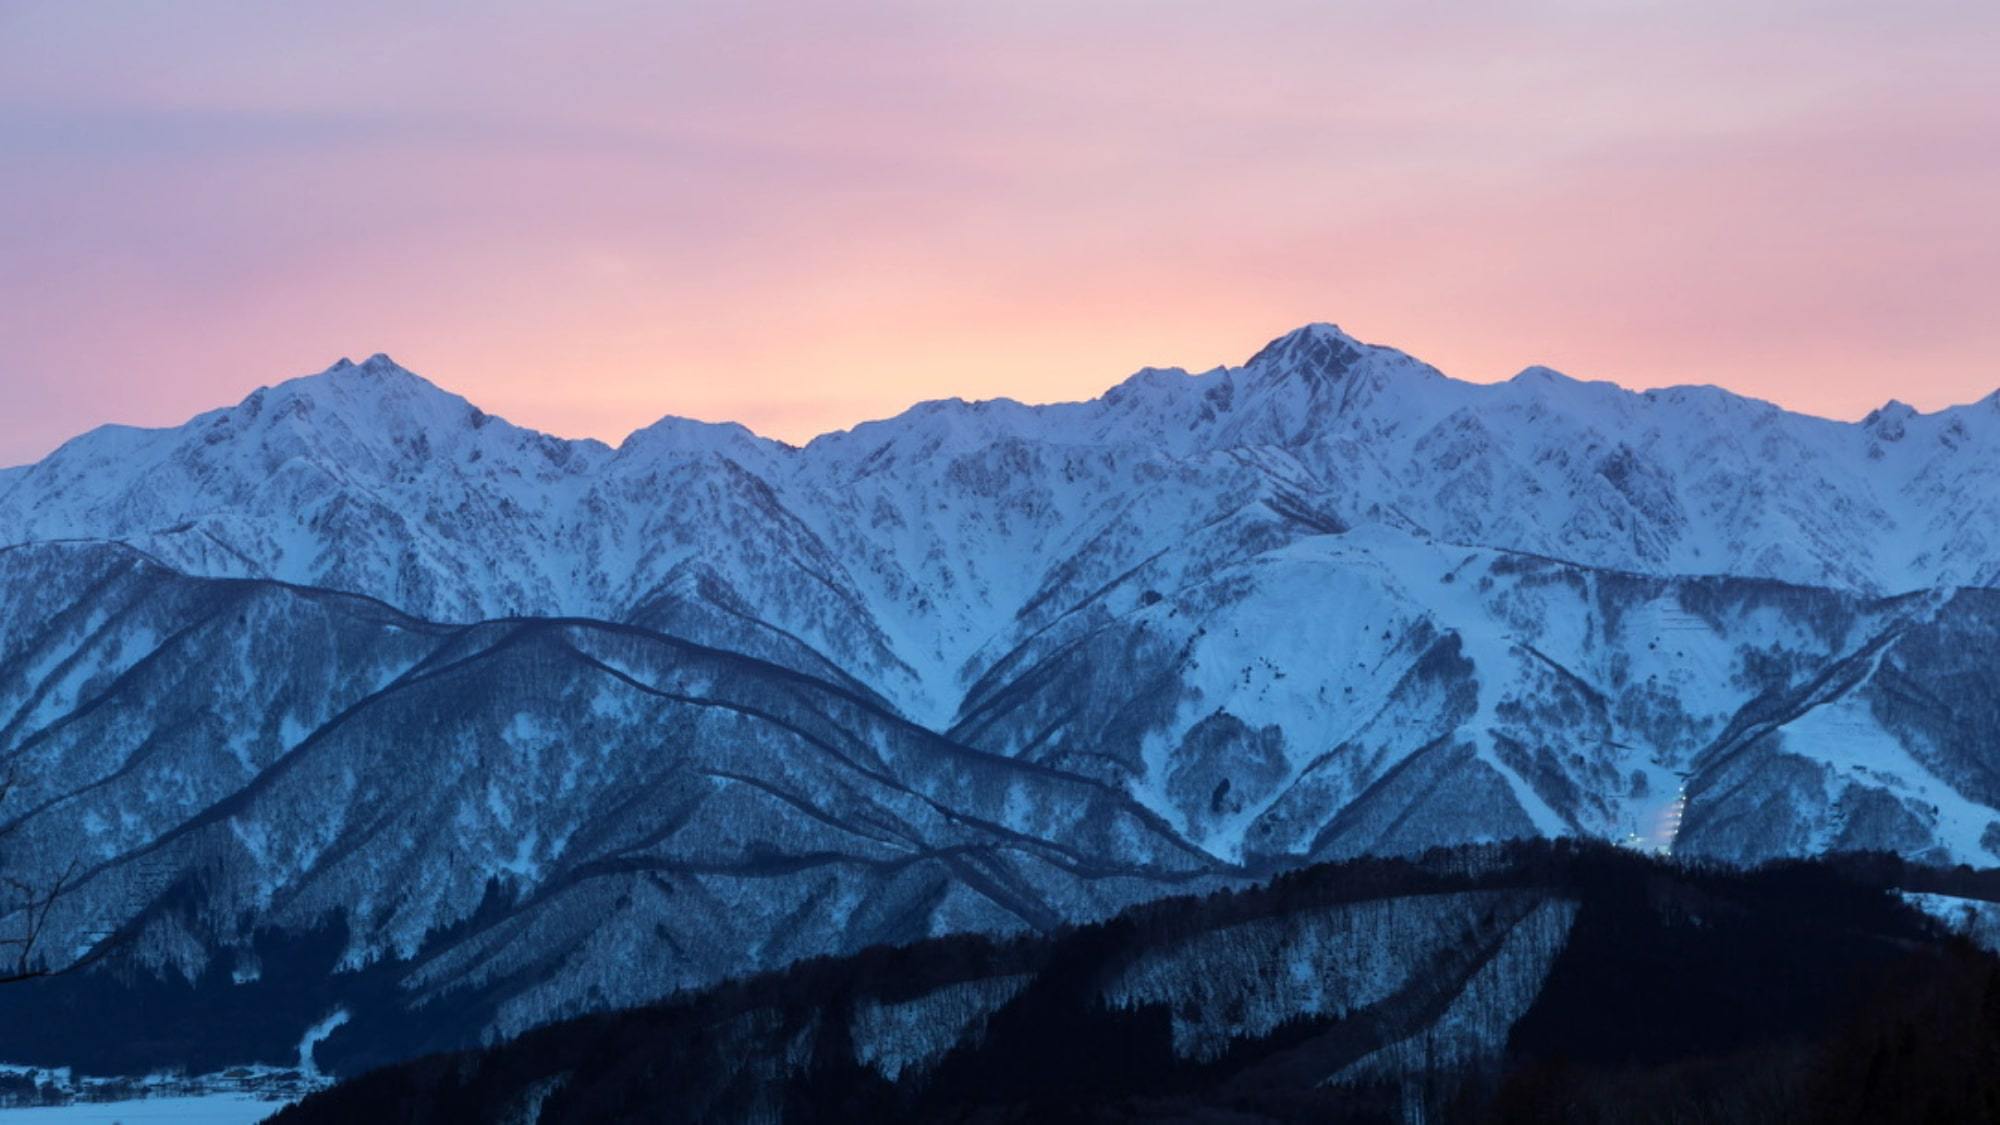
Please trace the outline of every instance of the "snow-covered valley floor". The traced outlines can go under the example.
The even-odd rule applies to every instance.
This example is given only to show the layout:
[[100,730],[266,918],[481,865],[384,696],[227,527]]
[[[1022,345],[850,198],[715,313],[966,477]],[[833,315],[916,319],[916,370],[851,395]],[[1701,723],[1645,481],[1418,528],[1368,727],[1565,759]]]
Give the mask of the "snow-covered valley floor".
[[209,1095],[146,1098],[113,1102],[82,1102],[59,1106],[0,1109],[0,1123],[7,1125],[97,1125],[156,1123],[164,1125],[245,1125],[265,1119],[284,1106],[285,1102],[260,1099],[239,1094],[213,1094]]

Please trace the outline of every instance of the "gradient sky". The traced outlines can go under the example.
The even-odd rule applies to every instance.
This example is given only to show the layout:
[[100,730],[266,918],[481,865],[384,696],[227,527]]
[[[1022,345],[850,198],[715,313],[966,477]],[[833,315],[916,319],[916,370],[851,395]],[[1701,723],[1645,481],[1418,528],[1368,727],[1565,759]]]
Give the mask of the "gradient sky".
[[97,421],[172,424],[264,384],[378,350],[519,424],[613,440],[665,413],[737,420],[792,441],[935,397],[1087,398],[1139,366],[1238,363],[1270,336],[1315,319],[1403,348],[1464,379],[1500,379],[1533,362],[1633,386],[1708,381],[1816,413],[1852,418],[1893,395],[1927,409],[1980,397],[2000,382],[2000,3],[1927,0],[1337,3],[1032,0],[1004,3],[253,3],[0,0],[0,465],[32,460]]

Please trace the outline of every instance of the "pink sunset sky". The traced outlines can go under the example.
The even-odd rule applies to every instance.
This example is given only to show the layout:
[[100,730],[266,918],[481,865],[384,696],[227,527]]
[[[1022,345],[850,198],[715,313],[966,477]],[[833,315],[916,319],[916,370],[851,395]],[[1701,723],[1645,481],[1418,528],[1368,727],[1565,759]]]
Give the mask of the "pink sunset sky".
[[378,351],[520,424],[614,441],[665,413],[729,420],[793,441],[936,397],[1088,398],[1139,366],[1238,363],[1274,334],[1316,319],[1409,351],[1464,379],[1498,380],[1533,362],[1628,385],[1711,382],[1814,413],[1851,418],[1893,396],[1927,409],[1976,398],[2000,385],[2000,3],[1982,2],[1424,2],[610,3],[0,3],[0,465],[29,461],[99,421],[170,425],[268,383]]

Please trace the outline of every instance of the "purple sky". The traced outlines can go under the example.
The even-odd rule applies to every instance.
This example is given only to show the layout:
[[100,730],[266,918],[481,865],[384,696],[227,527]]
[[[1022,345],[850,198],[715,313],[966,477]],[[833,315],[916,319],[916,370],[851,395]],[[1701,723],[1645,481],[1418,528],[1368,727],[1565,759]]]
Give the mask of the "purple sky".
[[614,440],[665,413],[736,419],[794,441],[941,395],[1084,398],[1142,365],[1238,363],[1268,337],[1312,319],[1399,346],[1463,378],[1499,379],[1532,362],[1637,386],[1710,381],[1812,412],[1852,418],[1892,396],[1932,409],[2000,386],[2000,3],[1901,2],[1183,3],[1165,2],[392,4],[0,3],[0,465],[27,461],[101,420],[170,425],[266,383],[379,350],[520,424]]

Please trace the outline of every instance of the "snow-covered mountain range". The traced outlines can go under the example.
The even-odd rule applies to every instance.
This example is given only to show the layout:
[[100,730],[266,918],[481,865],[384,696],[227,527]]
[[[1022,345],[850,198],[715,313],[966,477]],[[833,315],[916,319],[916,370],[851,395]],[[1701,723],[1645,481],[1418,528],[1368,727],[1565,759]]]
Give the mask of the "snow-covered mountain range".
[[1240,368],[1144,371],[1084,404],[938,401],[794,448],[731,426],[666,419],[613,448],[513,427],[378,356],[278,385],[170,430],[104,427],[0,478],[0,751],[20,781],[4,809],[13,863],[86,866],[64,921],[77,935],[133,926],[155,963],[255,977],[248,953],[260,928],[344,926],[343,965],[392,964],[412,1002],[477,993],[479,1025],[505,1030],[805,956],[955,929],[1037,927],[1317,858],[1527,834],[1596,836],[1738,860],[1860,846],[1983,865],[2000,852],[2000,397],[1928,415],[1892,402],[1859,423],[1827,422],[1703,386],[1637,393],[1536,368],[1492,386],[1454,381],[1411,357],[1315,324],[1275,340]]

